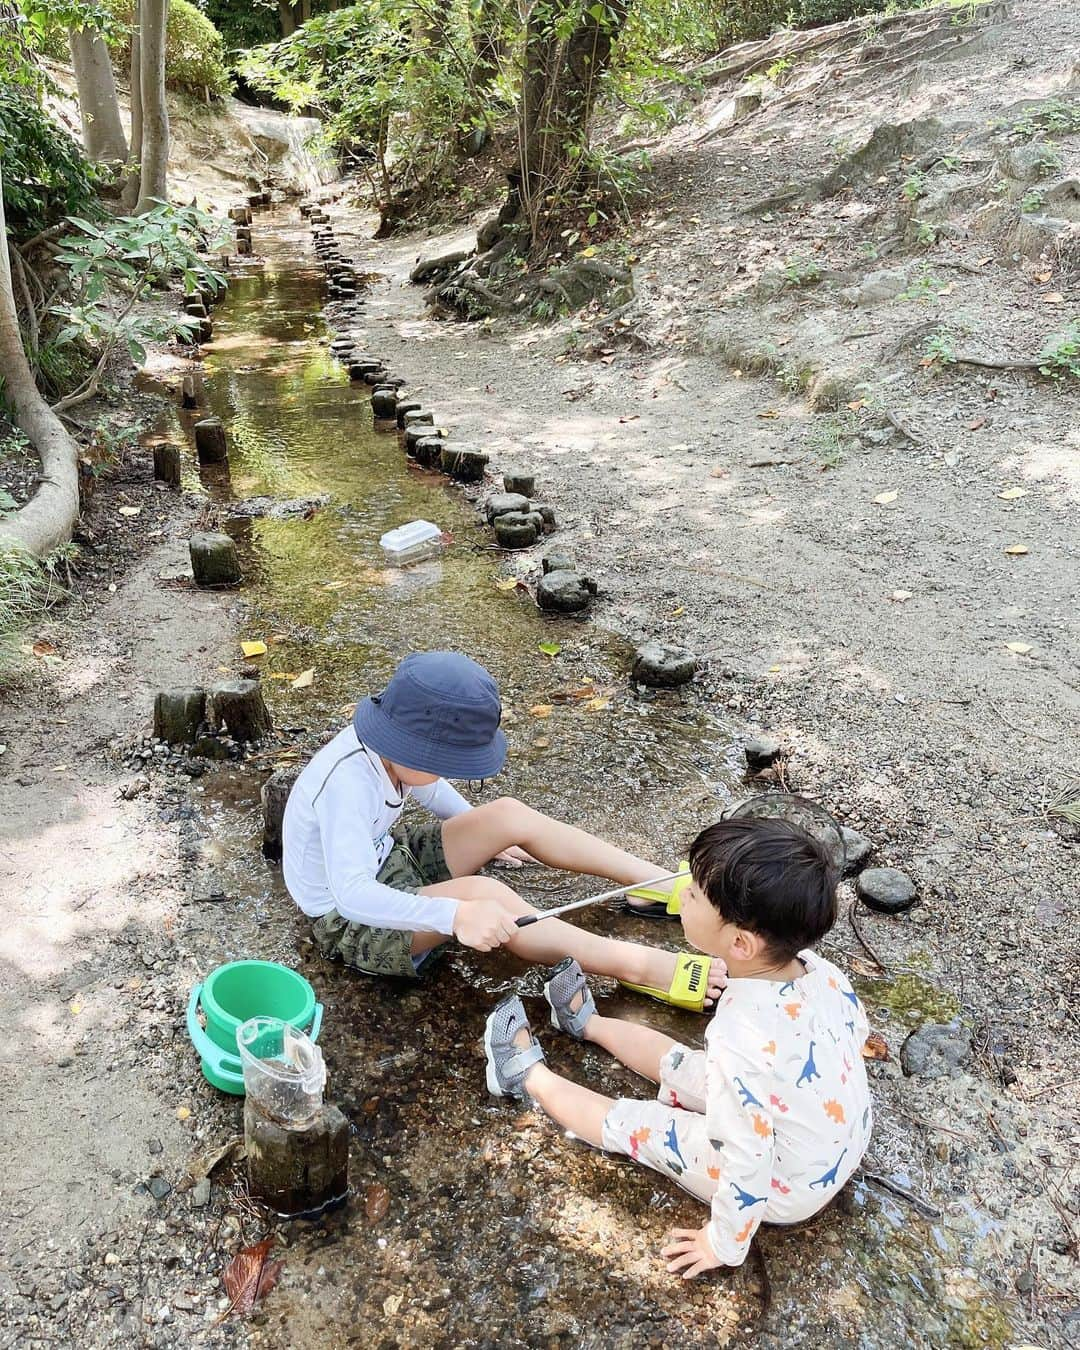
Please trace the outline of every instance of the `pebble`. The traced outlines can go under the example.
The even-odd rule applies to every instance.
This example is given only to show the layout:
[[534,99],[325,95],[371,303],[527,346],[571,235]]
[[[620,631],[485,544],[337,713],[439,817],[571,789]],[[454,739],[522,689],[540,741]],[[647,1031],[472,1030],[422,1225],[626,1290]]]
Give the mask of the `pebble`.
[[903,872],[892,868],[874,868],[863,871],[856,882],[857,894],[870,909],[885,913],[900,913],[912,907],[918,899],[917,888],[913,880]]
[[149,1178],[146,1184],[149,1192],[154,1199],[159,1202],[167,1197],[172,1192],[172,1186],[163,1176],[156,1174]]
[[540,608],[549,612],[576,613],[588,608],[597,591],[596,583],[571,570],[554,570],[543,575],[537,585],[536,598]]
[[201,1208],[210,1204],[212,1185],[210,1177],[204,1177],[195,1184],[192,1191],[192,1202],[193,1206]]
[[765,768],[772,764],[778,757],[781,751],[782,743],[779,738],[768,734],[764,734],[748,739],[744,744],[744,753],[748,767],[755,770]]
[[485,514],[489,524],[500,516],[512,513],[525,513],[529,512],[531,504],[528,496],[515,492],[507,492],[495,494],[489,498],[485,504]]
[[900,1051],[901,1068],[906,1075],[931,1079],[957,1076],[965,1072],[971,1061],[972,1047],[970,1034],[957,1020],[947,1024],[926,1023],[910,1034],[904,1042]]
[[860,870],[872,853],[874,847],[871,841],[857,831],[845,825],[841,825],[841,834],[845,852],[845,864],[844,869],[845,875],[852,875]]
[[645,644],[636,651],[632,668],[632,678],[636,683],[655,688],[675,688],[692,680],[699,667],[698,659],[687,649],[656,641]]

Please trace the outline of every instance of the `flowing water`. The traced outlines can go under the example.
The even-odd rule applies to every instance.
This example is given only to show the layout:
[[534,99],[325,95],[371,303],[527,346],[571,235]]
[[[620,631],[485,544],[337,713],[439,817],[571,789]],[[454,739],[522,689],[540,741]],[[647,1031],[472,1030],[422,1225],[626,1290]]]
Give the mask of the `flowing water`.
[[[485,1091],[480,1036],[494,998],[512,988],[533,1000],[541,979],[507,956],[453,952],[422,985],[401,987],[361,977],[320,960],[274,869],[258,855],[257,783],[250,773],[226,768],[193,786],[208,833],[203,850],[232,899],[227,927],[187,912],[206,967],[243,955],[281,959],[304,970],[324,1003],[328,1093],[353,1121],[350,1203],[333,1217],[281,1229],[291,1276],[273,1297],[268,1344],[712,1346],[747,1337],[762,1345],[1005,1345],[1009,1324],[965,1266],[966,1228],[925,1221],[893,1199],[856,1186],[807,1230],[765,1232],[761,1245],[768,1282],[759,1263],[687,1286],[667,1275],[656,1255],[670,1226],[700,1226],[703,1211],[662,1179],[565,1138],[536,1112],[492,1101]],[[322,280],[296,228],[277,218],[259,233],[265,261],[235,281],[218,310],[203,373],[209,406],[227,425],[231,446],[228,472],[206,471],[201,483],[222,520],[239,498],[329,496],[310,518],[232,520],[246,569],[244,637],[268,642],[261,675],[277,724],[311,743],[344,723],[356,698],[380,685],[401,657],[418,648],[455,647],[491,668],[503,691],[511,757],[495,788],[609,837],[667,866],[737,792],[733,733],[700,692],[638,701],[627,686],[628,649],[594,625],[545,619],[525,594],[496,587],[503,574],[473,506],[443,479],[407,463],[396,434],[373,430],[365,386],[353,385],[325,349]],[[385,569],[377,541],[385,530],[419,516],[434,521],[454,537],[442,558],[403,572]],[[645,1087],[595,1051],[548,1036],[551,1062],[608,1093],[644,1095]],[[701,1021],[600,987],[603,1006],[697,1041]],[[677,946],[678,928],[588,910],[579,922],[600,931]],[[506,876],[541,906],[585,895],[590,883],[529,872]],[[310,687],[294,689],[287,677],[312,669]],[[214,1109],[240,1111],[206,1089]]]

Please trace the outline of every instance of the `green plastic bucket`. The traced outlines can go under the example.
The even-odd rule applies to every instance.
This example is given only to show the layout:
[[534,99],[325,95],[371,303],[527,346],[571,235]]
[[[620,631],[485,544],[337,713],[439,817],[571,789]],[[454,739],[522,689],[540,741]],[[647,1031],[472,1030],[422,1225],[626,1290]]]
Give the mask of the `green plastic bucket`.
[[[213,970],[204,983],[192,989],[187,1012],[187,1028],[193,1044],[200,1055],[204,1077],[215,1087],[235,1095],[244,1095],[243,1071],[236,1040],[238,1027],[252,1018],[261,1016],[277,1018],[305,1032],[312,1041],[317,1040],[324,1012],[310,983],[296,972],[278,963],[250,960],[229,963]],[[199,1020],[200,1007],[205,1017],[205,1030]]]

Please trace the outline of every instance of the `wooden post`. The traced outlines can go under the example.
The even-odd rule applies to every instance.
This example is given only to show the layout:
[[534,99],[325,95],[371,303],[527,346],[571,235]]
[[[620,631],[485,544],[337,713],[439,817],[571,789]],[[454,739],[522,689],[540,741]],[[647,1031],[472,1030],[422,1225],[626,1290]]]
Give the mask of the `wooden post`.
[[181,481],[181,456],[179,447],[169,443],[161,443],[153,446],[154,479],[179,489]]
[[238,255],[251,255],[253,250],[250,238],[238,238],[236,242],[236,251]]
[[266,1116],[248,1098],[245,1102],[244,1121],[248,1182],[251,1195],[261,1200],[279,1215],[294,1216],[321,1211],[346,1197],[348,1191],[349,1121],[336,1106],[325,1104],[310,1122],[301,1128],[289,1129]]
[[488,455],[465,449],[444,447],[441,456],[441,468],[456,480],[464,482],[478,482],[482,480],[488,461]]
[[201,464],[211,464],[227,462],[228,452],[225,429],[220,419],[215,417],[207,417],[193,424],[198,459]]
[[181,382],[181,407],[185,409],[195,409],[198,405],[198,401],[196,381],[193,374],[184,375]]
[[204,587],[232,586],[238,584],[242,579],[235,542],[227,534],[201,532],[191,535],[189,542],[189,551],[194,578],[197,585]]
[[224,726],[237,741],[259,741],[272,730],[272,721],[262,695],[259,680],[241,678],[230,681],[225,681],[213,686],[210,691],[210,700],[214,723]]
[[154,738],[173,744],[191,744],[197,739],[199,728],[205,717],[205,691],[200,688],[187,688],[159,692],[155,697],[154,714]]
[[288,797],[302,768],[297,765],[279,769],[270,776],[262,786],[260,795],[263,812],[263,829],[262,854],[272,861],[280,862],[282,857],[283,839],[282,829],[284,813]]

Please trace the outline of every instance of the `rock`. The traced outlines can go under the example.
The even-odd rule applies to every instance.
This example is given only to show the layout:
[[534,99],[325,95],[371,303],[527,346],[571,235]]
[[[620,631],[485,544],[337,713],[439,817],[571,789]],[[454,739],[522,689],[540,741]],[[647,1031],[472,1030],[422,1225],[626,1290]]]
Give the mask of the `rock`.
[[372,389],[371,402],[373,416],[378,419],[389,419],[395,417],[397,408],[397,397],[396,390],[391,386],[382,385]]
[[534,475],[515,470],[505,472],[503,479],[506,494],[516,494],[527,498],[534,496],[536,480]]
[[199,341],[202,343],[207,343],[211,341],[213,336],[213,326],[211,320],[207,319],[200,320],[199,335]]
[[1007,176],[1024,184],[1035,182],[1053,172],[1060,167],[1060,159],[1051,146],[1036,141],[1008,147],[1001,156],[1001,168]]
[[433,438],[441,439],[441,434],[430,424],[419,422],[408,425],[404,432],[404,442],[407,453],[414,454],[416,446],[420,441]]
[[[192,1206],[200,1208],[208,1206],[211,1200],[212,1188],[212,1183],[209,1177],[204,1177],[196,1183],[192,1190]],[[180,1306],[178,1302],[174,1298],[174,1306]]]
[[407,430],[410,426],[426,424],[430,426],[434,424],[433,413],[422,408],[410,408],[405,411],[399,422],[400,429]]
[[215,684],[209,692],[212,716],[216,725],[224,725],[236,740],[242,742],[258,741],[272,730],[272,721],[261,692],[259,681],[251,679],[238,679]]
[[861,872],[856,883],[857,894],[870,909],[885,913],[900,913],[912,907],[918,899],[916,884],[904,873],[894,868],[871,868]]
[[196,739],[192,746],[192,753],[200,757],[212,760],[222,760],[230,758],[230,750],[220,737],[210,734],[204,734]]
[[527,513],[530,509],[530,502],[528,496],[515,491],[509,491],[495,494],[487,499],[484,507],[486,518],[489,524],[493,523],[497,517],[511,513]]
[[155,1174],[149,1178],[146,1184],[147,1189],[152,1197],[159,1202],[168,1196],[172,1190],[172,1186],[164,1177],[159,1174]]
[[242,518],[246,519],[266,517],[274,519],[293,519],[308,516],[330,501],[329,494],[319,494],[308,497],[289,499],[278,499],[268,496],[259,496],[229,503],[228,507],[229,519]]
[[956,1020],[947,1024],[926,1023],[911,1033],[904,1042],[900,1051],[900,1064],[905,1075],[928,1078],[957,1077],[969,1067],[972,1057],[972,1042],[969,1032]]
[[545,575],[552,572],[561,571],[573,571],[575,566],[574,562],[568,555],[559,553],[548,553],[541,559],[542,570]]
[[154,710],[154,738],[171,744],[191,744],[196,740],[199,728],[205,717],[206,694],[202,688],[192,687],[159,692],[156,696]]
[[636,651],[631,674],[633,680],[637,683],[656,688],[674,688],[685,684],[692,680],[699,667],[698,659],[687,650],[673,645],[654,641],[645,644]]
[[181,452],[178,446],[168,443],[163,443],[153,446],[153,470],[155,480],[163,482],[173,487],[179,488],[181,480]]
[[207,317],[207,309],[202,300],[193,298],[185,301],[183,307],[184,313],[189,316],[201,319]]
[[597,592],[596,583],[572,570],[558,568],[543,575],[537,585],[536,596],[538,606],[545,611],[563,613],[578,613],[588,608]]
[[237,254],[242,256],[252,254],[253,250],[252,243],[250,238],[239,238],[236,242],[236,250]]
[[152,1155],[160,1155],[163,1151],[163,1145],[159,1139],[153,1138],[147,1141],[148,1152]]
[[766,768],[775,762],[781,753],[782,743],[779,738],[767,734],[763,734],[749,739],[744,743],[744,753],[748,767],[753,770],[758,770]]
[[381,362],[375,359],[363,360],[354,359],[349,366],[349,376],[351,381],[365,381],[368,374],[374,372],[380,372],[380,377],[385,372]]
[[848,287],[841,292],[843,297],[858,307],[866,307],[885,302],[894,298],[907,288],[908,279],[904,271],[883,269],[869,273],[857,286]]
[[189,539],[189,549],[193,574],[197,585],[207,587],[236,585],[242,579],[235,542],[230,536],[222,533],[195,533]]
[[553,533],[557,528],[557,521],[554,509],[550,506],[545,504],[535,504],[532,509],[539,514],[543,522],[543,529],[544,533]]
[[863,835],[845,825],[841,825],[841,834],[845,851],[844,874],[850,876],[861,870],[872,853],[874,847],[871,841]]
[[417,462],[426,467],[439,467],[444,443],[440,434],[422,436],[413,442],[413,455]]
[[260,796],[263,813],[263,827],[262,854],[269,859],[280,862],[282,855],[282,827],[285,808],[289,794],[300,772],[300,766],[288,766],[274,772],[262,786]]
[[403,429],[405,424],[404,420],[406,413],[422,409],[422,405],[416,401],[403,401],[398,403],[396,411],[396,419],[398,428]]
[[226,462],[228,457],[226,434],[221,419],[214,417],[209,417],[197,421],[193,428],[199,464],[210,464]]
[[231,207],[228,213],[229,219],[240,225],[250,225],[252,220],[252,213],[249,207],[245,205]]
[[494,520],[493,526],[498,544],[503,548],[512,549],[526,548],[536,543],[541,529],[531,517],[519,511],[498,515]]
[[368,385],[374,387],[382,384],[386,377],[387,373],[385,366],[381,365],[366,371],[363,376],[363,381]]
[[483,478],[489,458],[486,454],[469,449],[444,447],[441,457],[441,465],[444,471],[457,480],[464,482],[480,482]]

